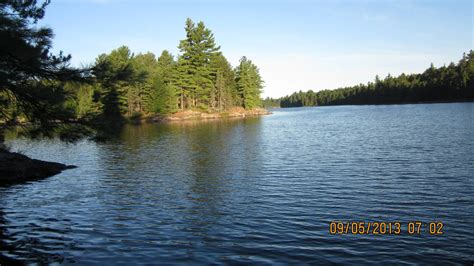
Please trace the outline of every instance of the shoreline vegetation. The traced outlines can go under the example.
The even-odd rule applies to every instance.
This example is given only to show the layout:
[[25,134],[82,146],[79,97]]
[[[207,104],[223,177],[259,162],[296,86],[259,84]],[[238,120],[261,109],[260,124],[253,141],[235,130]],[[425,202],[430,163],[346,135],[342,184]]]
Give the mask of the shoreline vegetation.
[[[109,122],[99,121],[95,121],[89,126],[106,125],[134,124],[147,123],[164,123],[179,122],[193,120],[197,121],[202,120],[222,119],[229,118],[242,118],[256,116],[269,115],[273,113],[264,108],[259,108],[247,109],[239,107],[234,107],[227,110],[218,112],[216,111],[204,111],[197,109],[188,109],[165,115],[147,115],[143,116],[141,115],[126,117],[119,121],[114,120]],[[27,127],[34,125],[26,120],[19,120],[12,122],[0,121],[0,130],[6,130],[10,128],[14,128],[20,126]],[[71,123],[76,123],[81,124],[81,121],[71,121]],[[57,121],[58,124],[64,123],[61,121]]]
[[[184,28],[185,36],[178,44],[179,54],[173,55],[165,49],[157,58],[152,52],[134,54],[127,46],[122,46],[107,53],[100,54],[89,67],[79,69],[70,66],[71,55],[51,54],[53,32],[50,28],[38,26],[38,21],[43,19],[49,1],[30,1],[20,4],[14,0],[6,0],[0,7],[2,45],[0,49],[0,71],[2,75],[0,82],[0,165],[7,165],[3,172],[24,181],[22,170],[29,169],[31,177],[48,176],[68,168],[67,166],[30,159],[23,155],[12,153],[3,148],[5,126],[24,124],[27,136],[57,136],[68,141],[95,135],[95,140],[106,139],[110,131],[117,132],[117,128],[124,123],[159,122],[170,122],[252,116],[269,114],[263,107],[288,107],[357,104],[394,104],[402,102],[439,101],[459,99],[474,100],[474,52],[466,53],[458,63],[438,68],[431,67],[421,74],[401,75],[397,77],[388,76],[382,80],[377,76],[374,82],[333,90],[299,92],[277,99],[260,99],[264,84],[257,66],[248,57],[242,56],[237,66],[233,67],[220,50],[210,29],[202,22],[196,23],[187,18]],[[21,163],[10,163],[15,158]],[[19,167],[15,171],[7,167]]]
[[[29,109],[38,107],[34,104],[27,109],[17,97],[3,106],[1,120],[11,124],[21,121],[35,122],[35,116],[39,116],[43,122],[54,121],[74,121],[88,126],[107,121],[114,123],[135,120],[140,117],[178,117],[180,113],[194,111],[206,114],[222,114],[235,112],[236,109],[245,109],[245,114],[262,107],[261,95],[264,83],[260,75],[258,67],[250,60],[244,56],[240,59],[238,66],[232,67],[215,42],[214,35],[202,22],[196,23],[188,18],[185,24],[186,38],[180,41],[178,47],[180,52],[178,56],[174,56],[165,49],[158,58],[151,52],[135,54],[126,46],[122,46],[106,54],[99,54],[90,68],[86,69],[80,81],[68,79],[61,81],[50,81],[48,77],[39,82],[33,81],[31,86],[40,85],[42,90],[36,95],[31,95],[33,100],[44,100],[42,107],[52,112],[43,116],[43,112],[32,115],[28,113]],[[44,86],[49,89],[49,85],[56,85],[55,92],[47,91]],[[0,94],[0,100],[9,96]]]
[[273,106],[267,106],[268,110],[276,109],[295,108],[302,108],[321,107],[342,106],[367,106],[388,105],[402,105],[423,104],[431,104],[452,103],[463,103],[474,102],[474,99],[460,99],[458,100],[450,100],[428,101],[406,102],[383,103],[371,103],[349,104],[345,104],[323,105],[315,105],[293,106],[289,107]]
[[23,155],[10,152],[3,147],[5,126],[23,125],[26,137],[58,136],[62,139],[70,141],[86,137],[98,140],[105,139],[125,123],[148,122],[169,122],[237,117],[268,114],[262,107],[261,95],[264,83],[257,67],[248,57],[242,56],[237,66],[232,66],[220,50],[210,29],[202,22],[196,23],[187,18],[184,28],[184,38],[178,42],[179,54],[173,55],[165,49],[158,57],[150,52],[135,54],[125,45],[106,53],[100,54],[90,66],[81,68],[70,67],[71,55],[55,54],[51,52],[53,36],[52,29],[39,25],[38,21],[44,18],[49,1],[26,1],[6,0],[0,7],[0,35],[2,39],[0,50],[0,71],[2,75],[0,82],[0,169],[0,182],[23,181],[50,176],[70,167],[64,165],[31,159]]
[[382,79],[377,75],[374,81],[363,84],[330,90],[323,90],[315,92],[311,90],[304,92],[301,90],[290,95],[279,98],[266,98],[264,101],[264,107],[292,107],[315,106],[348,105],[365,105],[398,104],[433,103],[446,102],[467,102],[474,101],[474,50],[464,54],[457,64],[453,63],[436,68],[432,65],[422,73],[418,74],[407,74],[403,73],[396,77],[389,75]]
[[[65,170],[76,168],[74,165],[66,165],[61,163],[45,161],[30,158],[20,153],[8,151],[9,150],[0,146],[0,186],[12,185],[32,181],[44,179],[60,173]],[[193,121],[199,121],[232,118],[241,118],[272,114],[264,108],[256,108],[249,110],[242,108],[233,108],[225,112],[205,112],[193,110],[187,110],[164,116],[142,117],[126,120],[126,123],[136,124],[143,123],[179,123]]]

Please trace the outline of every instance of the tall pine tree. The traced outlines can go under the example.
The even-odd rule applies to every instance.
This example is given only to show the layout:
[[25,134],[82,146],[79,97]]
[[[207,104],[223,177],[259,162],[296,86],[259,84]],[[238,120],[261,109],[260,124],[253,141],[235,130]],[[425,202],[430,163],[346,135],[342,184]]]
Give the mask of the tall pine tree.
[[199,22],[197,25],[188,17],[185,28],[187,38],[181,41],[178,47],[181,53],[178,60],[177,73],[174,84],[180,89],[180,105],[181,109],[199,107],[207,107],[209,104],[214,85],[213,78],[214,73],[210,64],[211,58],[217,54],[220,47],[216,46],[213,34],[210,30],[206,28],[203,22]]
[[152,93],[150,99],[148,103],[149,107],[152,112],[157,113],[166,114],[176,112],[178,104],[177,99],[178,94],[176,88],[173,84],[173,79],[176,74],[176,63],[172,55],[165,49],[160,56],[157,61],[157,68],[155,74],[153,78],[152,89]]
[[211,61],[211,65],[213,69],[215,74],[214,79],[214,89],[211,95],[210,107],[214,109],[220,110],[224,110],[234,105],[234,97],[238,96],[235,92],[235,75],[231,65],[223,55],[220,53],[213,57]]
[[245,56],[240,59],[240,63],[236,70],[236,79],[237,89],[239,96],[242,100],[242,106],[246,109],[252,109],[261,106],[261,102],[260,95],[262,91],[263,87],[263,81],[259,73],[259,69],[248,59]]

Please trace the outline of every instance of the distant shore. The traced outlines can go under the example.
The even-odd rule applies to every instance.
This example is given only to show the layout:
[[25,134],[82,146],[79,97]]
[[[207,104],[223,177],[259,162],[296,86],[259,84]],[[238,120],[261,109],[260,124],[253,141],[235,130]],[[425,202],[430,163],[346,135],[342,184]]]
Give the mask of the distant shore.
[[405,102],[383,103],[358,103],[336,104],[316,105],[310,106],[306,105],[300,106],[291,106],[279,107],[281,106],[275,107],[270,107],[273,109],[278,108],[287,109],[285,108],[315,107],[319,107],[340,106],[364,106],[371,105],[375,106],[382,105],[401,105],[422,104],[429,104],[450,103],[465,103],[474,102],[474,99],[468,99],[464,100],[456,100],[434,101],[429,101],[409,102]]

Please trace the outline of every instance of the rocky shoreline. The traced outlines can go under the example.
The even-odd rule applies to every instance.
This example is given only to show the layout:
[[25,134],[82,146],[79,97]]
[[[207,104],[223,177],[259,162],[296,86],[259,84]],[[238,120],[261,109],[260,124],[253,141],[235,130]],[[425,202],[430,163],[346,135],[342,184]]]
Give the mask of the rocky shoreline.
[[207,112],[192,110],[188,110],[176,112],[176,113],[160,117],[155,117],[147,118],[143,119],[148,122],[165,122],[163,123],[172,122],[188,121],[199,120],[219,119],[224,118],[242,118],[254,116],[267,115],[272,114],[267,110],[262,108],[258,108],[249,110],[242,108],[233,108],[229,110],[221,112]]
[[13,184],[42,179],[61,173],[63,170],[76,168],[76,166],[44,161],[30,158],[22,154],[8,151],[0,148],[0,186]]

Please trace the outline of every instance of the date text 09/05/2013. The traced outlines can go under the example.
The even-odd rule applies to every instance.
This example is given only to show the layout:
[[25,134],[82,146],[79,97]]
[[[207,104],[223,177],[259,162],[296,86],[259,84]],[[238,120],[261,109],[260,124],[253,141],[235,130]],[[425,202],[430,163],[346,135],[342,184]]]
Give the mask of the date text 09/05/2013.
[[355,221],[332,221],[329,225],[329,233],[335,235],[407,235],[420,235],[424,234],[433,235],[443,235],[444,224],[438,221],[426,222],[417,221],[403,222],[389,222],[377,221],[373,222]]

